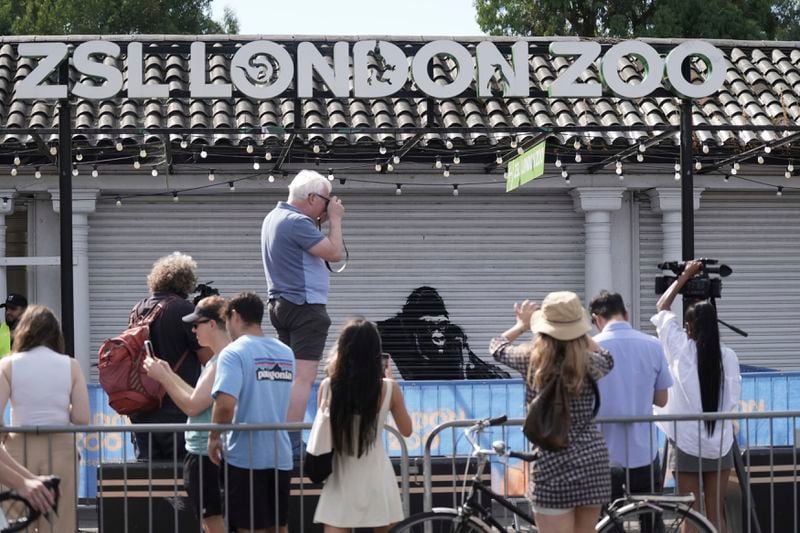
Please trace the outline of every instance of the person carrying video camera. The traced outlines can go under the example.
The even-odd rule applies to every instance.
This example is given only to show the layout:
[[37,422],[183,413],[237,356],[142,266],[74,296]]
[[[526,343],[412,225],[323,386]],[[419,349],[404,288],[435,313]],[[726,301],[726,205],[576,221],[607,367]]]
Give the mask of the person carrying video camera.
[[[658,313],[651,318],[663,347],[674,382],[666,406],[654,409],[657,414],[696,414],[734,411],[738,405],[741,389],[741,379],[738,360],[734,351],[721,344],[715,304],[708,300],[696,301],[687,307],[682,325],[670,309],[674,300],[689,280],[702,272],[704,265],[700,260],[687,261],[682,272],[657,302]],[[670,440],[671,445],[668,466],[676,480],[679,494],[703,494],[706,514],[718,531],[726,531],[723,516],[725,493],[733,464],[732,447],[734,434],[732,420],[718,421],[709,420],[699,424],[695,422],[665,422],[659,424]],[[699,500],[692,505],[699,509]]]
[[[332,183],[319,173],[302,169],[289,184],[289,196],[287,202],[281,202],[264,218],[261,234],[262,257],[268,288],[270,320],[282,342],[291,347],[296,360],[296,369],[286,422],[297,422],[303,420],[311,390],[324,349],[331,321],[326,310],[330,277],[324,261],[335,262],[342,260],[343,252],[342,220],[345,210],[341,201],[332,194]],[[293,456],[298,457],[301,451],[300,432],[291,432]],[[329,221],[329,231],[326,237],[317,226]]]

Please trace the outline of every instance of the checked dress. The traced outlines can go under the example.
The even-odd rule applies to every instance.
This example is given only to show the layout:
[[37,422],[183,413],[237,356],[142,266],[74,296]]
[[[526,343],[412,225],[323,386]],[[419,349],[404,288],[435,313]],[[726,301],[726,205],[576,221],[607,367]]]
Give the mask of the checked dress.
[[[568,436],[569,446],[563,450],[553,452],[536,447],[534,451],[537,458],[531,463],[531,501],[535,506],[553,509],[568,509],[581,506],[603,505],[611,499],[611,486],[609,456],[605,441],[592,419],[594,395],[590,382],[586,379],[579,396],[570,400],[571,425]],[[512,345],[505,337],[496,337],[490,342],[490,352],[495,359],[519,371],[526,381],[526,406],[530,404],[537,393],[527,383],[528,370],[532,344]],[[590,359],[588,369],[595,381],[610,372],[613,366],[613,359],[607,350],[587,355]]]

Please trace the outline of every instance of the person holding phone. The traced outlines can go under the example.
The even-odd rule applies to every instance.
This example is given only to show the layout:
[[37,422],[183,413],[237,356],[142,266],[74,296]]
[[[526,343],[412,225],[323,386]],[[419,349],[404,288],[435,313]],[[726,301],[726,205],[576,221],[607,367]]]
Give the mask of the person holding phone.
[[[210,296],[199,301],[193,312],[184,316],[183,322],[191,324],[200,345],[210,349],[211,357],[202,357],[203,370],[194,388],[174,372],[167,362],[154,356],[152,352],[152,346],[148,340],[150,357],[145,360],[144,367],[150,377],[161,383],[169,396],[188,417],[187,424],[210,424],[213,404],[211,390],[216,374],[217,355],[232,341],[227,331],[224,316],[226,300],[219,296]],[[219,480],[219,468],[209,460],[207,448],[208,431],[185,431],[185,448],[187,453],[184,462],[183,472],[184,486],[198,515],[202,518],[205,533],[224,533],[223,510]]]
[[[340,199],[332,195],[332,183],[319,173],[309,170],[301,170],[289,184],[289,196],[287,202],[280,202],[264,219],[261,232],[261,247],[263,264],[268,287],[268,309],[270,320],[282,342],[292,348],[296,361],[296,370],[286,422],[298,422],[303,420],[331,322],[326,307],[328,299],[329,274],[324,261],[334,262],[342,260],[343,250],[342,220],[345,210]],[[301,455],[301,432],[290,432],[294,458]],[[328,236],[324,235],[317,226],[329,222]]]

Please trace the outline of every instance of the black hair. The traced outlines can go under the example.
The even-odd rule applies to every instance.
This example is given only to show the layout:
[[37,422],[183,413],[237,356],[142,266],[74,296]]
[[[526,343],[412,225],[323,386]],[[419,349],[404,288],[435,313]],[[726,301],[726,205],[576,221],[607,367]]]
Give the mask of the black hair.
[[227,304],[225,315],[229,318],[234,310],[236,311],[245,323],[261,325],[264,313],[264,304],[260,297],[254,293],[250,292],[241,292],[229,300]]
[[617,293],[612,293],[604,289],[590,301],[589,308],[591,314],[595,314],[600,316],[607,320],[616,315],[623,315],[627,312],[621,295]]
[[[334,361],[330,370],[331,401],[330,406],[330,419],[334,450],[361,458],[375,444],[378,434],[378,419],[383,381],[383,360],[381,339],[375,324],[363,318],[356,318],[348,322],[344,327],[337,341]],[[358,436],[354,442],[353,425],[358,419]]]
[[444,302],[436,289],[429,286],[423,286],[415,289],[410,293],[405,304],[402,309],[402,314],[410,318],[417,319],[425,315],[436,316],[442,315],[449,318]]
[[[720,398],[723,385],[722,379],[723,369],[722,355],[716,309],[710,301],[706,300],[692,304],[688,307],[685,314],[685,321],[690,324],[691,335],[696,345],[698,374],[703,412],[715,412],[719,410]],[[706,420],[705,424],[708,434],[713,435],[715,428],[715,420]]]

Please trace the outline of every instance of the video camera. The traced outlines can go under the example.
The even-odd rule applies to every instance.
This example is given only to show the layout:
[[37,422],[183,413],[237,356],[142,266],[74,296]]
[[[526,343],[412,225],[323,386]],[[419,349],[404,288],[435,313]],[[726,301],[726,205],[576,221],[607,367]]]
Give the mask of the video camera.
[[[697,260],[702,263],[703,267],[699,273],[687,281],[680,291],[683,296],[698,299],[708,299],[721,297],[722,282],[721,278],[729,276],[733,270],[728,266],[720,263],[714,259],[703,258]],[[655,278],[655,294],[663,294],[685,269],[686,263],[672,261],[658,264],[659,269],[672,271],[675,276],[660,276]],[[711,275],[719,276],[712,278]]]
[[193,300],[193,304],[197,305],[199,301],[207,297],[212,296],[219,295],[219,290],[210,286],[214,281],[210,281],[204,284],[202,283],[198,284],[194,292],[199,293]]

